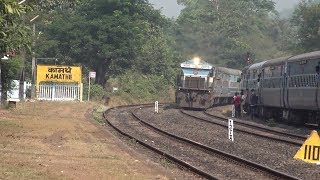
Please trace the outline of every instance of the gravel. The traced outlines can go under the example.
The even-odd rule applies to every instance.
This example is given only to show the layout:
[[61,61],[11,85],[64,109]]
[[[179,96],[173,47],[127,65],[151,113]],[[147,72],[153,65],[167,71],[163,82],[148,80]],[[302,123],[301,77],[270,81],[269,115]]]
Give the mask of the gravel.
[[220,179],[270,179],[270,176],[262,173],[254,169],[248,169],[248,167],[243,167],[237,163],[233,163],[211,153],[197,149],[192,146],[185,143],[182,143],[174,139],[169,138],[166,136],[156,133],[142,125],[127,114],[123,112],[115,111],[109,114],[108,117],[113,117],[109,119],[111,119],[112,123],[119,127],[127,133],[143,141],[148,144],[158,148],[170,154],[195,166],[200,166],[202,170],[204,170],[213,174]]
[[[320,167],[313,164],[309,164],[302,161],[293,159],[294,154],[298,151],[299,147],[254,136],[238,132],[234,134],[235,142],[228,141],[228,133],[226,128],[197,120],[193,118],[181,114],[178,109],[161,109],[159,114],[153,113],[154,108],[147,108],[136,111],[136,114],[144,120],[164,130],[180,136],[188,138],[214,148],[239,156],[251,161],[262,164],[269,167],[292,175],[304,179],[320,179]],[[291,131],[294,129],[290,129],[287,131]],[[195,114],[200,112],[194,112]]]

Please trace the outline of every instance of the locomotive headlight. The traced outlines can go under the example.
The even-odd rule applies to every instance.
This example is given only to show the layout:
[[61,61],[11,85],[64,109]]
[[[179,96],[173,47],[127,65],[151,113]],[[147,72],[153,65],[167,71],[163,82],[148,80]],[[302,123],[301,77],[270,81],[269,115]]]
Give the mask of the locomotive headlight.
[[199,57],[195,57],[194,59],[193,57],[193,62],[195,65],[199,65],[201,60]]

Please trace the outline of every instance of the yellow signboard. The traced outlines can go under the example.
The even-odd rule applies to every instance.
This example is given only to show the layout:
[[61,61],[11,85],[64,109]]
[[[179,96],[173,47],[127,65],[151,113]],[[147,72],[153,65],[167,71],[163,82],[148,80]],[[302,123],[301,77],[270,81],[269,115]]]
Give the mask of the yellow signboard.
[[320,161],[320,138],[317,132],[317,131],[314,130],[298,151],[294,157],[295,159],[299,159],[309,163],[319,163]]
[[41,82],[56,82],[77,83],[81,83],[81,74],[82,76],[81,67],[79,66],[69,66],[51,65],[37,65],[37,84],[39,84]]

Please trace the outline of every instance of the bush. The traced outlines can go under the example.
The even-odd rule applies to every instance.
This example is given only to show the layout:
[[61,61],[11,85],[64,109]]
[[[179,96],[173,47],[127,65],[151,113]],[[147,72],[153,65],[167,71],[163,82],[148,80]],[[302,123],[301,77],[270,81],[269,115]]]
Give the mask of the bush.
[[169,81],[164,78],[164,76],[150,75],[143,75],[140,73],[132,71],[129,71],[124,74],[108,81],[111,86],[116,86],[120,89],[118,91],[113,93],[113,96],[119,96],[124,99],[129,103],[140,103],[156,101],[156,100],[164,102],[165,101],[172,101],[174,98],[174,90],[170,85]]
[[[103,99],[103,98],[107,93],[105,89],[101,85],[97,84],[91,84],[90,93],[90,100],[99,101]],[[88,98],[88,85],[86,82],[83,86],[83,100],[87,100]]]

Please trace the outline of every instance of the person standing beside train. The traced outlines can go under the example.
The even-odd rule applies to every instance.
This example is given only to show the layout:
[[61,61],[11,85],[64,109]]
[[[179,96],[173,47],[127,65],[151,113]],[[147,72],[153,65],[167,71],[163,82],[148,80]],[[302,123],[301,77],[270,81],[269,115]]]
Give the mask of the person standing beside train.
[[240,106],[241,101],[240,103],[240,97],[238,96],[238,92],[236,92],[234,97],[233,98],[234,105],[235,109],[235,117],[238,118],[239,117],[241,112],[239,111],[241,111]]

